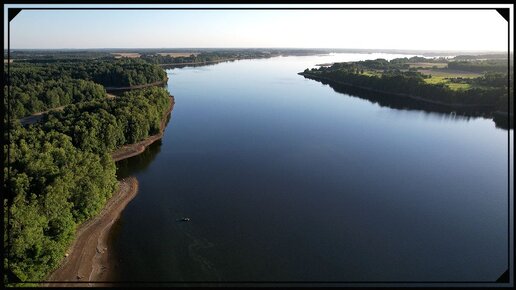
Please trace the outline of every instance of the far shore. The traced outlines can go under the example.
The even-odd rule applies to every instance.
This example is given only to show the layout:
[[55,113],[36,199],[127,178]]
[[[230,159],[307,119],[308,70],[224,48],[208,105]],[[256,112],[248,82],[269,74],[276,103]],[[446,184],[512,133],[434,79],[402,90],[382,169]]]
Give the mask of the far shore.
[[403,93],[395,93],[362,86],[336,80],[326,77],[316,75],[308,73],[300,72],[299,75],[316,80],[322,80],[339,84],[346,86],[357,88],[364,90],[390,95],[408,98],[419,101],[424,102],[435,105],[438,105],[451,108],[480,108],[484,109],[493,107],[492,105],[478,104],[470,104],[448,103],[431,100],[424,98]]
[[230,59],[225,59],[209,61],[199,62],[195,62],[175,63],[169,63],[157,64],[163,67],[172,67],[191,66],[204,65],[209,64],[213,64],[223,62],[238,60],[241,60],[238,58],[228,58]]

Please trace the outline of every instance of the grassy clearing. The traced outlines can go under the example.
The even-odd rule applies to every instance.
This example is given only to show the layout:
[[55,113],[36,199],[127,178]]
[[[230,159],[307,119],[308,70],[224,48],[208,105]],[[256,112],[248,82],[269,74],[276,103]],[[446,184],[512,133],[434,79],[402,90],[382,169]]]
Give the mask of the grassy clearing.
[[460,77],[465,78],[474,78],[482,76],[482,74],[462,71],[442,69],[425,69],[421,70],[418,70],[420,73],[430,75],[437,77],[452,78],[456,78]]
[[432,67],[441,68],[445,68],[447,67],[447,63],[431,63],[419,62],[421,63],[416,63],[410,64],[408,65],[412,68],[434,68]]
[[371,70],[364,70],[362,74],[361,72],[362,75],[370,76],[374,76],[381,77],[382,73],[381,71]]
[[427,75],[431,75],[431,78],[425,79],[425,82],[431,84],[444,84],[453,90],[466,90],[471,88],[471,84],[459,83],[454,83],[449,80],[449,78],[473,78],[480,77],[481,74],[469,72],[458,71],[437,69],[427,69],[418,71]]

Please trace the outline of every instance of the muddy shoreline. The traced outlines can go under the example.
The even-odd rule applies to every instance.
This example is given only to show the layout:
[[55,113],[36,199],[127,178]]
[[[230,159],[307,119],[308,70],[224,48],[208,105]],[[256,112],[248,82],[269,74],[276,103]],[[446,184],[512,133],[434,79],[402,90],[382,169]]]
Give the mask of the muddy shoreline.
[[[114,223],[118,220],[122,212],[129,202],[136,196],[138,189],[138,182],[136,178],[132,176],[123,179],[119,181],[119,188],[108,201],[100,213],[96,216],[85,222],[78,227],[74,241],[67,252],[67,255],[58,268],[49,275],[48,282],[42,286],[59,287],[80,287],[103,286],[110,286],[113,276],[113,271],[111,271],[114,265],[108,247],[110,232]],[[168,115],[172,112],[175,102],[173,96],[170,96],[170,101],[169,108],[164,112],[160,127],[160,132],[134,144],[127,145],[112,153],[112,157],[115,162],[135,156],[144,152],[147,147],[156,141],[162,138],[166,124]]]
[[76,233],[76,237],[73,243],[67,252],[67,256],[62,262],[59,268],[50,274],[48,280],[53,281],[42,285],[51,287],[90,286],[105,286],[95,283],[87,283],[90,281],[97,282],[110,281],[110,264],[107,245],[110,230],[128,203],[136,196],[138,189],[138,180],[134,177],[129,177],[119,181],[119,188],[108,201],[105,206],[99,214],[79,226]]

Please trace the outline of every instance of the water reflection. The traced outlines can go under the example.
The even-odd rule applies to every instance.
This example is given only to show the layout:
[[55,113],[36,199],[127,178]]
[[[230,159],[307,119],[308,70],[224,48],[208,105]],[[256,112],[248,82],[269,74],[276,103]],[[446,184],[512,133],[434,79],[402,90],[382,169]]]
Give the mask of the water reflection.
[[146,170],[146,169],[158,155],[161,149],[162,143],[161,139],[156,141],[148,147],[147,147],[145,151],[140,154],[127,159],[121,160],[116,162],[117,168],[117,176],[119,179],[127,177],[138,173]]
[[[113,250],[120,257],[119,280],[128,281],[474,281],[495,281],[507,268],[507,133],[494,128],[491,121],[466,114],[446,114],[376,95],[366,98],[344,98],[341,93],[295,75],[312,63],[322,63],[320,58],[288,57],[264,60],[253,60],[222,64],[203,71],[199,68],[175,70],[168,87],[181,105],[174,109],[174,118],[162,141],[147,150],[156,152],[146,159],[143,155],[127,160],[126,174],[136,174],[139,181],[139,193],[123,212]],[[176,219],[187,216],[193,221],[179,224]],[[449,120],[472,120],[467,122]]]
[[[423,111],[424,115],[439,117],[438,119],[446,120],[469,121],[478,117],[489,118],[493,118],[493,114],[489,111],[476,108],[455,108],[450,113],[450,108],[442,105],[428,103],[413,99],[383,93],[373,92],[363,89],[344,85],[324,80],[316,80],[322,83],[329,86],[336,92],[363,99],[381,106],[399,110],[418,111]],[[508,117],[499,116],[493,120],[498,128],[508,129]],[[305,76],[305,78],[310,79],[310,78]]]

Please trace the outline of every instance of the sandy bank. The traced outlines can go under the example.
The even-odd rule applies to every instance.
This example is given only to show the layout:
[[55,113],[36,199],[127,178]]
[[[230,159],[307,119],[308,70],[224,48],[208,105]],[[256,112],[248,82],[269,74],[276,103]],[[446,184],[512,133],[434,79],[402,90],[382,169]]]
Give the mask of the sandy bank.
[[[138,188],[138,181],[134,176],[120,180],[119,189],[107,203],[100,214],[84,223],[77,230],[75,240],[70,248],[68,252],[68,256],[64,259],[59,268],[49,275],[48,283],[42,286],[62,287],[114,286],[108,282],[102,283],[87,283],[90,282],[98,282],[111,281],[110,264],[107,245],[109,233],[114,223],[119,217],[121,213],[128,203],[133,199],[137,192]],[[131,157],[141,153],[152,143],[162,138],[167,118],[172,110],[175,103],[173,96],[170,96],[169,103],[169,108],[164,112],[160,127],[160,133],[149,137],[142,141],[135,144],[127,145],[112,153],[113,160],[117,161]]]
[[162,138],[167,118],[168,115],[172,112],[175,102],[173,96],[170,96],[170,100],[169,108],[165,112],[162,118],[160,126],[160,133],[150,136],[143,140],[134,144],[126,145],[115,151],[111,155],[114,161],[118,161],[135,156],[144,152],[147,147],[156,141]]
[[[43,286],[59,287],[82,286],[106,286],[107,284],[102,285],[95,283],[83,283],[87,281],[109,281],[109,273],[107,240],[110,229],[128,203],[134,198],[137,193],[138,187],[138,180],[134,177],[129,177],[120,181],[118,190],[108,201],[100,214],[94,217],[81,225],[76,232],[76,238],[68,252],[69,255],[63,261],[59,268],[57,269],[49,276],[48,281],[65,282],[69,281],[69,283],[49,283]],[[84,282],[82,283],[73,283],[75,282]]]

